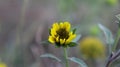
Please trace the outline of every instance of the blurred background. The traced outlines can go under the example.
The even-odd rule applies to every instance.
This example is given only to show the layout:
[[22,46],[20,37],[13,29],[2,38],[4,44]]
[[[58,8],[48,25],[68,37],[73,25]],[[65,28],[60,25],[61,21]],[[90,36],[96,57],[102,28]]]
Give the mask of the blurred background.
[[[48,39],[49,31],[49,29],[54,22],[67,21],[71,22],[72,26],[72,27],[77,28],[77,29],[76,33],[82,35],[78,43],[82,43],[82,45],[80,44],[76,47],[69,48],[69,56],[71,57],[73,56],[84,60],[89,67],[104,67],[105,65],[105,61],[106,61],[109,54],[107,43],[105,41],[105,36],[103,35],[103,31],[99,30],[98,23],[103,25],[111,31],[113,35],[113,38],[115,38],[118,27],[117,23],[114,21],[118,20],[115,16],[115,15],[120,14],[120,1],[118,0],[0,0],[0,63],[4,63],[5,64],[9,67],[64,67],[63,65],[56,61],[48,58],[40,58],[40,55],[48,53],[50,53],[60,58],[61,59],[63,59],[63,53],[62,48],[55,48],[55,46],[50,44],[42,43],[44,41]],[[86,53],[93,48],[89,48],[91,43],[99,46],[94,46],[95,48],[98,47],[98,50],[92,50],[93,51]],[[111,65],[111,67],[120,67],[120,64],[115,64],[119,62],[120,62],[120,59],[115,61],[116,62]],[[70,61],[70,67],[78,67],[78,64],[75,63]],[[117,49],[120,49],[120,45],[118,45]],[[95,52],[95,57],[91,52]],[[85,49],[85,50],[81,48],[84,47],[82,48],[89,47]],[[99,56],[99,51],[100,53],[101,56]],[[102,44],[101,48],[99,45],[101,45]],[[85,46],[81,46],[84,45],[85,43]]]

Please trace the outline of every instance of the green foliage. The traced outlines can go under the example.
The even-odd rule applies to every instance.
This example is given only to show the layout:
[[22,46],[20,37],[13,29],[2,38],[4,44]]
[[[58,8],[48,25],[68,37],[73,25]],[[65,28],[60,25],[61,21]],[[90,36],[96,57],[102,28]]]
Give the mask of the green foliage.
[[76,29],[77,28],[73,29],[73,34],[75,34],[76,30]]
[[117,4],[118,4],[118,0],[106,0],[106,3],[111,6],[113,6]]
[[73,42],[69,42],[71,43],[67,46],[72,47],[77,46],[77,43]]
[[101,24],[98,24],[99,28],[103,31],[106,39],[106,43],[109,44],[113,44],[114,42],[113,36],[111,31],[107,28]]
[[91,25],[93,26],[89,28],[91,29],[89,30],[91,35],[99,35],[100,34],[100,30],[98,26],[96,25]]
[[112,47],[114,42],[113,36],[111,32],[111,31],[101,24],[98,24],[99,28],[103,31],[106,39],[106,43],[108,44],[109,50],[109,55],[112,51]]
[[120,14],[119,14],[115,16],[119,19],[117,20],[120,20]]
[[119,28],[120,26],[120,14],[116,15],[116,16],[119,21],[117,21]]
[[51,44],[48,40],[44,40],[46,41],[43,41],[39,44],[47,44],[45,45]]
[[80,66],[81,67],[88,67],[86,63],[80,59],[73,57],[69,58],[68,59],[74,62],[79,64]]
[[51,29],[49,29],[49,33],[51,36]]
[[51,54],[43,54],[45,55],[41,55],[40,57],[45,58],[49,58],[59,61],[57,62],[61,62],[61,60],[55,56]]

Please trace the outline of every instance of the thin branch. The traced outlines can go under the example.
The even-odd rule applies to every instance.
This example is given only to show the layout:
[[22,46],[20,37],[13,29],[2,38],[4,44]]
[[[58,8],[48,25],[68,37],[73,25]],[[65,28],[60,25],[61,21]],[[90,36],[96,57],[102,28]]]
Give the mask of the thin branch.
[[111,54],[105,67],[109,67],[112,62],[117,59],[120,55],[120,49],[114,54],[115,53],[111,53]]

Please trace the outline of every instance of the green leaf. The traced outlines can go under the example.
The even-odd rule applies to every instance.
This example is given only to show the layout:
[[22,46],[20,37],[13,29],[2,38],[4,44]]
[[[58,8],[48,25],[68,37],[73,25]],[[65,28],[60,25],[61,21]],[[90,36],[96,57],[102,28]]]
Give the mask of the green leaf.
[[67,46],[72,47],[73,47],[77,45],[77,43],[73,42],[69,42],[71,43]]
[[116,16],[119,21],[116,21],[116,22],[120,28],[120,14],[119,14],[117,15]]
[[88,67],[86,63],[82,60],[78,58],[72,57],[71,58],[67,58],[70,60],[76,63],[77,63],[82,67]]
[[73,29],[73,34],[75,34],[76,30],[76,29],[77,28]]
[[119,14],[117,15],[116,16],[120,21],[120,14]]
[[106,43],[109,44],[113,44],[114,42],[113,36],[111,32],[111,31],[101,24],[98,24],[99,28],[103,31],[106,38]]
[[43,41],[39,44],[52,44],[47,40]]
[[81,37],[81,35],[77,35],[76,38],[71,42],[77,42]]
[[45,58],[49,58],[59,61],[57,62],[61,62],[61,60],[55,56],[51,54],[46,54],[39,56]]

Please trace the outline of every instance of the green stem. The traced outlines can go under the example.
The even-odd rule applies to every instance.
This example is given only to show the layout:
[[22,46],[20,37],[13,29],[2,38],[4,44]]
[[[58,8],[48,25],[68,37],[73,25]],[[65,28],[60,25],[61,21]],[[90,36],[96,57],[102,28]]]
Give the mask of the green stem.
[[67,48],[64,48],[64,54],[66,67],[69,67],[68,59]]
[[117,34],[117,36],[113,45],[112,51],[114,52],[117,46],[120,36],[120,29],[119,27]]

